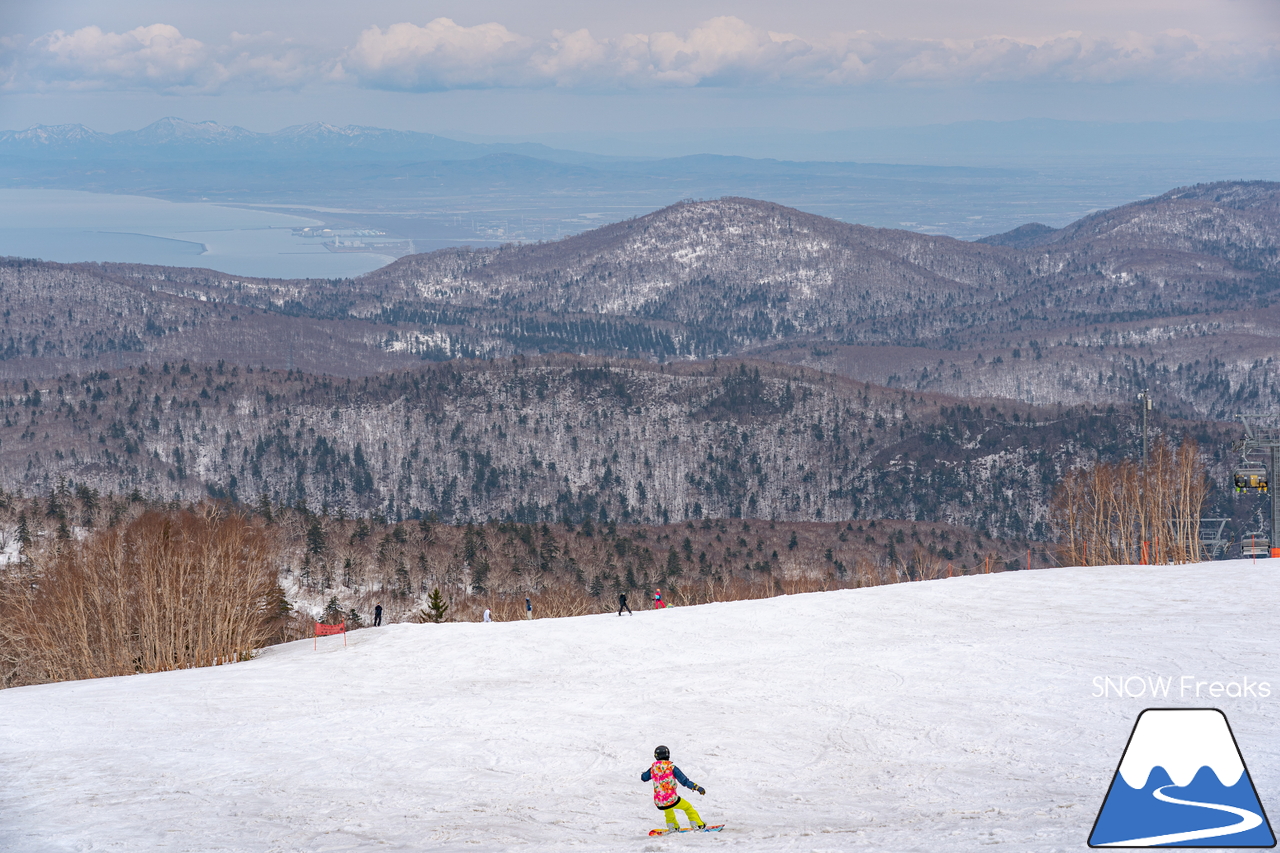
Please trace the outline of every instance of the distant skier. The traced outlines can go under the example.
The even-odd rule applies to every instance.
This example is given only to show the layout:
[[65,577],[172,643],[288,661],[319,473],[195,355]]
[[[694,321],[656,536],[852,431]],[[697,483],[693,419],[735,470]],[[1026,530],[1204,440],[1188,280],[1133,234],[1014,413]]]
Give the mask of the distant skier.
[[692,804],[684,800],[678,795],[677,783],[702,795],[706,793],[704,788],[690,781],[684,773],[670,761],[670,752],[667,746],[661,745],[654,750],[655,762],[641,776],[642,781],[653,781],[655,806],[665,814],[666,831],[676,831],[679,827],[675,813],[676,809],[684,811],[690,823],[691,828],[704,829],[706,825]]
[[380,604],[375,606],[374,613],[374,620],[373,624],[376,628],[381,624],[383,608]]
[[662,597],[661,589],[656,589],[653,599],[653,605],[654,609],[662,609],[666,607],[666,604]]
[[492,622],[490,609],[486,608],[483,613],[483,622],[488,623]]
[[624,608],[629,614],[633,614],[627,602],[627,598],[625,593],[620,593],[618,597],[619,605],[618,615],[621,616]]

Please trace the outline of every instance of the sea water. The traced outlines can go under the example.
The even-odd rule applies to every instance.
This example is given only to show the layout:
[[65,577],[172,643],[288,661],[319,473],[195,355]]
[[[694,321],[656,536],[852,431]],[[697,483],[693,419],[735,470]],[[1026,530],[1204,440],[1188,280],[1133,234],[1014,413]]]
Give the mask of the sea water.
[[292,229],[323,224],[317,220],[291,215],[204,202],[178,203],[144,197],[63,190],[0,189],[0,255],[64,262],[120,262],[208,268],[237,275],[288,278],[342,278],[363,274],[391,262],[391,256],[368,253],[332,253],[316,240],[295,236]]

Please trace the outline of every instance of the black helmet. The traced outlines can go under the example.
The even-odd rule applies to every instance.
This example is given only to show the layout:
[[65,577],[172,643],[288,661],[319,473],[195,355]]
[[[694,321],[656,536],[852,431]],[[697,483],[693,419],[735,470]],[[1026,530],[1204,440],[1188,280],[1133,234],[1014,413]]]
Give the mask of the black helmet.
[[669,760],[670,756],[670,751],[668,747],[664,745],[660,745],[654,749],[654,756],[656,760],[663,761]]

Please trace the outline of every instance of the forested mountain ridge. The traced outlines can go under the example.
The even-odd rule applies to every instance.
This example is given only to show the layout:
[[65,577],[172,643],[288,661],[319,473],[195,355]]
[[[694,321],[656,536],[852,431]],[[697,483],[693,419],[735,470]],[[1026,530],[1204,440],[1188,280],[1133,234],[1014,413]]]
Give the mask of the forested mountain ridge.
[[1055,233],[1053,241],[1025,251],[842,223],[745,198],[687,203],[551,244],[409,257],[361,278],[347,313],[366,316],[397,300],[445,301],[450,304],[538,312],[588,312],[651,318],[719,328],[740,344],[805,334],[848,342],[913,343],[964,341],[975,323],[1020,321],[1022,309],[1034,308],[1040,322],[1057,325],[1138,310],[1156,316],[1202,309],[1207,301],[1225,309],[1243,306],[1239,297],[1274,291],[1280,241],[1280,184],[1254,182],[1196,187],[1093,215]]
[[271,305],[271,298],[259,298],[260,292],[298,294],[307,283],[241,279],[207,270],[129,265],[57,264],[9,258],[0,260],[0,377],[19,379],[56,376],[98,367],[111,368],[185,359],[212,362],[225,359],[240,364],[291,366],[294,361],[312,371],[362,376],[419,359],[398,354],[389,342],[396,330],[363,321],[331,321],[286,315],[212,297],[200,286],[186,284],[183,280],[218,281],[220,291],[244,293],[243,303],[259,301]]
[[1080,245],[1173,250],[1206,254],[1227,259],[1246,268],[1276,269],[1280,259],[1277,255],[1280,239],[1275,223],[1280,215],[1280,199],[1274,183],[1257,181],[1216,183],[1173,190],[1159,197],[1095,213],[1059,230],[1040,226],[1028,226],[976,242],[1000,245],[1018,244],[1023,248]]
[[[390,518],[431,515],[455,522],[508,518],[528,523],[585,519],[661,524],[705,517],[744,517],[794,521],[887,518],[953,523],[1002,537],[1045,539],[1048,492],[1067,467],[1094,456],[1122,455],[1133,447],[1132,420],[1099,409],[1039,409],[1018,404],[982,405],[880,388],[798,368],[745,363],[679,364],[620,363],[563,357],[459,362],[353,380],[226,365],[167,364],[0,388],[0,484],[29,493],[46,493],[64,479],[103,492],[189,500],[207,495],[255,502],[260,498],[355,516],[376,513]],[[1191,427],[1212,453],[1230,440],[1221,428],[1167,424],[1175,435]]]
[[[396,319],[455,311],[460,318],[476,312],[530,315],[590,314],[680,325],[686,338],[715,333],[728,348],[809,336],[842,343],[880,343],[954,346],[1030,323],[1046,328],[1254,307],[1257,300],[1274,301],[1280,240],[1280,183],[1250,182],[1196,187],[1092,215],[1023,249],[847,224],[750,198],[689,202],[551,243],[413,255],[350,282],[256,282],[189,274],[165,275],[202,296],[326,317]],[[690,342],[680,354],[725,354],[730,351]]]
[[[955,240],[855,226],[746,198],[681,204],[638,219],[613,224],[558,243],[470,253],[442,253],[410,257],[361,278],[359,293],[367,298],[445,300],[452,304],[540,312],[590,312],[664,319],[682,323],[705,322],[712,304],[732,309],[737,326],[761,311],[777,317],[784,329],[805,332],[856,322],[848,312],[884,313],[920,303],[931,307],[951,298],[966,302],[997,291],[1016,268],[1000,251]],[[771,337],[777,332],[747,329],[739,334]],[[967,298],[952,295],[968,289],[975,293]],[[356,302],[353,314],[369,310]]]
[[22,378],[187,358],[357,376],[431,360],[560,352],[673,361],[750,353],[753,358],[801,363],[872,382],[960,396],[1009,397],[1035,403],[1124,401],[1148,387],[1162,407],[1185,416],[1233,417],[1238,411],[1280,403],[1280,388],[1269,367],[1280,326],[1279,183],[1237,182],[1191,187],[1087,217],[1063,229],[1028,228],[978,244],[909,232],[855,226],[749,198],[684,203],[555,242],[413,255],[356,280],[269,280],[231,276],[214,271],[115,264],[69,266],[22,261],[0,263],[0,288],[5,310],[0,335],[0,376]]

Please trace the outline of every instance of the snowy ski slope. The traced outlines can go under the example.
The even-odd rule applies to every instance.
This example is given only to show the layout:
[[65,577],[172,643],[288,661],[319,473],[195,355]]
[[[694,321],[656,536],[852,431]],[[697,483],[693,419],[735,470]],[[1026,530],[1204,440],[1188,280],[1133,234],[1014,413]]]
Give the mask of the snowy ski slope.
[[[0,850],[32,853],[59,851],[652,851],[710,850],[779,851],[1082,851],[1136,717],[1146,707],[1219,707],[1227,714],[1264,807],[1280,816],[1280,671],[1277,667],[1280,560],[1171,567],[1116,567],[1023,572],[649,612],[501,624],[396,625],[333,637],[270,648],[254,661],[224,667],[0,690]],[[719,835],[646,836],[661,820],[640,777],[658,743],[708,795],[694,798],[705,820],[729,824]],[[1173,677],[1168,697],[1099,697],[1094,678]],[[1270,697],[1179,697],[1179,677],[1208,682],[1270,682]]]

